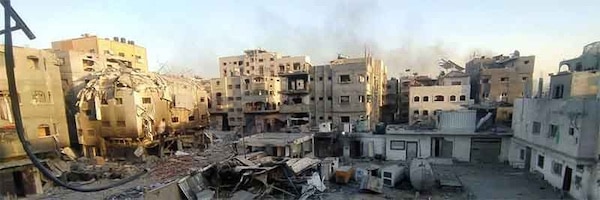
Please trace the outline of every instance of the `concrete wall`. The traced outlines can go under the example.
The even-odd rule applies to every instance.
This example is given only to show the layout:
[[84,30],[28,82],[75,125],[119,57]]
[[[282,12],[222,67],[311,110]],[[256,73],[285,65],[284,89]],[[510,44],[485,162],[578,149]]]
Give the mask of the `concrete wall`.
[[[64,147],[69,145],[69,135],[67,124],[65,109],[65,104],[60,77],[59,63],[54,55],[48,51],[29,48],[14,47],[15,70],[15,74],[20,101],[22,118],[24,126],[26,137],[32,145],[35,152],[41,153],[54,152],[57,147]],[[0,126],[5,128],[5,132],[0,140],[0,159],[15,157],[25,155],[20,142],[13,127],[14,121],[10,107],[9,99],[8,86],[6,75],[5,58],[3,50],[2,50],[0,60],[0,98],[2,117],[0,120]],[[44,126],[49,131],[47,135],[39,131],[45,129]],[[5,49],[1,44],[0,49]]]
[[[587,158],[595,158],[596,151],[598,143],[598,132],[599,124],[597,123],[598,117],[599,105],[597,101],[593,99],[588,100],[582,99],[570,99],[566,100],[558,99],[516,99],[514,105],[513,123],[514,137],[542,147],[554,150],[572,157]],[[550,124],[558,126],[558,136],[552,138],[548,136]],[[540,133],[533,133],[533,122],[540,122]],[[573,136],[569,132],[569,128],[573,128]]]
[[[510,61],[506,61],[500,64],[496,63],[492,66],[489,66],[481,70],[481,81],[483,82],[487,79],[487,83],[481,83],[480,94],[480,98],[483,100],[485,96],[490,101],[498,101],[513,102],[515,98],[523,97],[526,88],[532,88],[532,77],[535,61],[535,56],[525,56],[521,57],[515,58]],[[508,80],[503,80],[503,78],[508,78]]]
[[[390,146],[390,142],[394,140],[399,140],[409,142],[418,142],[418,156],[426,158],[428,157],[432,157],[431,147],[432,141],[432,136],[424,135],[391,135],[386,138],[386,156],[387,160],[406,160],[406,150],[392,150]],[[452,157],[460,161],[469,162],[470,158],[471,136],[439,136],[448,141],[452,141],[453,145],[452,152]]]
[[[520,156],[521,151],[525,152],[526,147],[532,148],[530,168],[525,170],[532,172],[536,172],[542,175],[543,179],[547,181],[549,184],[558,189],[562,189],[566,166],[572,169],[571,186],[569,194],[577,199],[597,199],[600,197],[597,191],[600,189],[596,182],[597,178],[598,165],[590,163],[586,164],[554,151],[532,145],[517,139],[511,143],[509,162],[513,167],[523,168],[525,165],[525,158]],[[563,164],[559,174],[553,173],[552,168],[553,162]],[[544,156],[544,162],[542,167],[538,166],[538,156]],[[575,180],[581,178],[579,185]]]
[[[454,85],[452,86],[432,86],[410,87],[410,99],[409,108],[410,122],[413,123],[417,118],[428,118],[433,116],[435,110],[457,110],[464,109],[463,105],[468,105],[474,103],[470,98],[470,85]],[[439,95],[443,96],[443,101],[435,101],[435,96]],[[461,102],[460,97],[465,95],[465,100]],[[455,101],[451,101],[451,96],[456,97]],[[424,111],[428,111],[428,116],[423,115]],[[419,101],[415,101],[415,97],[419,97]],[[428,97],[428,101],[424,101],[424,97]],[[418,114],[414,113],[418,110]]]
[[557,86],[562,86],[562,98],[575,97],[579,97],[583,98],[588,97],[595,97],[598,92],[598,82],[600,79],[600,74],[594,72],[586,71],[581,72],[561,72],[556,75],[551,76],[550,83],[550,90],[549,92],[550,98],[554,98],[555,91],[557,90]]

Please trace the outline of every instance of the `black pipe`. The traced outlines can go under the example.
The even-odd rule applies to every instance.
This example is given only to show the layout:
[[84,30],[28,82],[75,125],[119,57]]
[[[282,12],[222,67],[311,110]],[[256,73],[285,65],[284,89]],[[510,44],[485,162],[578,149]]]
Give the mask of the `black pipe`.
[[[17,90],[16,85],[14,68],[15,68],[12,38],[11,16],[18,16],[14,11],[10,5],[10,0],[1,0],[1,4],[4,6],[5,24],[4,28],[5,28],[5,65],[8,82],[9,92],[11,107],[13,113],[17,134],[24,150],[34,166],[39,169],[42,174],[47,178],[51,180],[56,184],[69,189],[80,192],[94,192],[109,189],[126,183],[136,179],[147,172],[146,168],[141,172],[135,175],[111,184],[93,188],[86,188],[73,186],[66,183],[55,177],[51,171],[45,167],[32,151],[30,142],[25,137],[25,131],[24,131]],[[19,23],[20,19],[15,19],[17,22],[17,26],[20,26],[22,30],[28,29],[23,22]],[[30,32],[26,35],[35,37]]]

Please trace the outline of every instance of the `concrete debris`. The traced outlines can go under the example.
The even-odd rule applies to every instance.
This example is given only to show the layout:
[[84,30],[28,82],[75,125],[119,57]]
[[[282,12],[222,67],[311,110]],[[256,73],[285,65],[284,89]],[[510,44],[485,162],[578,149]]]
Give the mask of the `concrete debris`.
[[188,156],[191,154],[182,151],[178,151],[174,154],[177,156]]
[[77,158],[77,156],[73,150],[69,147],[64,147],[66,148],[61,149],[61,153],[67,157],[71,161],[76,160]]
[[254,199],[256,195],[247,191],[241,190],[242,191],[235,192],[230,199],[235,200],[250,200]]
[[360,183],[360,190],[362,191],[366,191],[378,193],[383,193],[383,182],[381,178],[374,176],[366,175],[368,176],[363,177],[361,182]]
[[322,180],[320,176],[317,172],[314,172],[311,178],[307,180],[307,184],[310,186],[314,186],[317,190],[321,192],[325,191],[326,187]]

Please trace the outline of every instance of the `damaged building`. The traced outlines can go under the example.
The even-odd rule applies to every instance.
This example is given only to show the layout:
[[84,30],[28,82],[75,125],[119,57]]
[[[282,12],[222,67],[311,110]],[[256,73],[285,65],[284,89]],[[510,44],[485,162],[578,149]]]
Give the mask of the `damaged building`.
[[[600,130],[598,119],[600,111],[600,104],[598,104],[600,76],[597,71],[599,64],[600,42],[595,42],[584,47],[583,53],[580,57],[560,62],[559,72],[550,76],[550,88],[549,95],[543,96],[539,90],[536,98],[525,98],[514,100],[515,108],[512,123],[514,131],[509,157],[509,161],[511,165],[537,174],[555,188],[566,192],[576,199],[600,199],[598,183],[600,178],[598,173],[599,169],[598,134]],[[562,70],[566,66],[566,70]]]
[[[189,135],[188,129],[198,129],[207,125],[208,114],[207,109],[208,105],[206,93],[198,82],[192,78],[167,76],[153,73],[140,72],[129,67],[109,66],[93,73],[92,77],[82,90],[78,93],[78,100],[79,111],[77,118],[80,132],[79,136],[86,149],[90,149],[98,155],[114,157],[131,157],[135,148],[141,145],[147,148],[155,147],[159,141],[159,134],[157,127],[162,123],[166,124],[168,134]],[[124,149],[119,152],[115,149]]]
[[294,118],[294,114],[290,113],[280,113],[283,97],[282,88],[289,88],[283,86],[284,75],[290,72],[301,71],[311,66],[310,59],[306,56],[285,56],[275,52],[271,52],[260,49],[249,50],[244,51],[244,55],[224,57],[219,58],[220,78],[211,79],[211,127],[222,130],[230,130],[237,128],[246,132],[253,133],[268,131],[279,131],[286,127],[290,123],[300,123],[287,118]]
[[469,84],[469,76],[463,72],[455,70],[438,78],[438,85],[419,86],[417,85],[409,87],[410,93],[409,114],[410,112],[409,124],[419,123],[423,125],[432,124],[433,120],[435,120],[437,111],[468,109],[465,107],[474,103],[470,96],[470,92],[471,88]]
[[[44,159],[56,156],[56,152],[60,152],[60,148],[69,146],[69,133],[67,127],[67,121],[59,68],[62,63],[50,51],[19,47],[14,47],[15,75],[22,116],[26,137],[39,158]],[[2,53],[0,65],[2,64],[0,82],[0,195],[6,195],[10,197],[22,197],[33,194],[39,194],[43,193],[41,174],[26,156],[16,132],[15,123],[10,103],[5,67],[4,52]],[[5,46],[1,46],[2,51]]]
[[146,50],[143,46],[136,45],[135,41],[121,37],[105,38],[100,38],[97,36],[89,34],[82,34],[81,37],[52,42],[52,50],[68,51],[72,51],[88,53],[110,57],[121,60],[126,66],[143,71],[148,71]]
[[376,59],[370,56],[359,58],[350,58],[340,55],[337,59],[332,61],[327,65],[322,65],[313,67],[313,71],[310,78],[312,91],[310,98],[312,105],[310,106],[312,123],[312,127],[317,127],[320,123],[331,122],[334,128],[341,131],[346,130],[366,131],[373,129],[379,121],[383,104],[386,86],[387,76],[387,69],[382,60]]
[[512,118],[513,109],[512,104],[516,98],[520,98],[526,96],[531,95],[532,87],[532,80],[535,61],[535,56],[521,56],[519,51],[516,51],[509,56],[501,55],[490,57],[485,57],[475,58],[466,63],[466,73],[470,75],[471,96],[478,105],[489,110],[495,110],[495,117],[500,122],[505,122],[509,125]]

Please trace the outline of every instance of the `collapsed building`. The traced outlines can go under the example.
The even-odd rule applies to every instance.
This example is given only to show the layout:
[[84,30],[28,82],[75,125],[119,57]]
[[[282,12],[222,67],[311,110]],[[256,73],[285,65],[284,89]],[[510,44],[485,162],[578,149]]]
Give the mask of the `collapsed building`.
[[[155,73],[146,73],[124,66],[108,66],[98,71],[93,73],[86,85],[78,93],[78,100],[77,105],[80,111],[76,114],[80,142],[85,149],[89,149],[97,155],[116,157],[131,157],[135,149],[140,147],[151,148],[159,147],[158,151],[150,151],[159,154],[163,153],[161,138],[167,141],[186,136],[199,137],[201,142],[208,137],[199,131],[208,125],[208,97],[199,81],[192,78],[160,75]],[[164,122],[168,138],[162,138],[156,127]],[[192,138],[186,141],[198,141]]]

